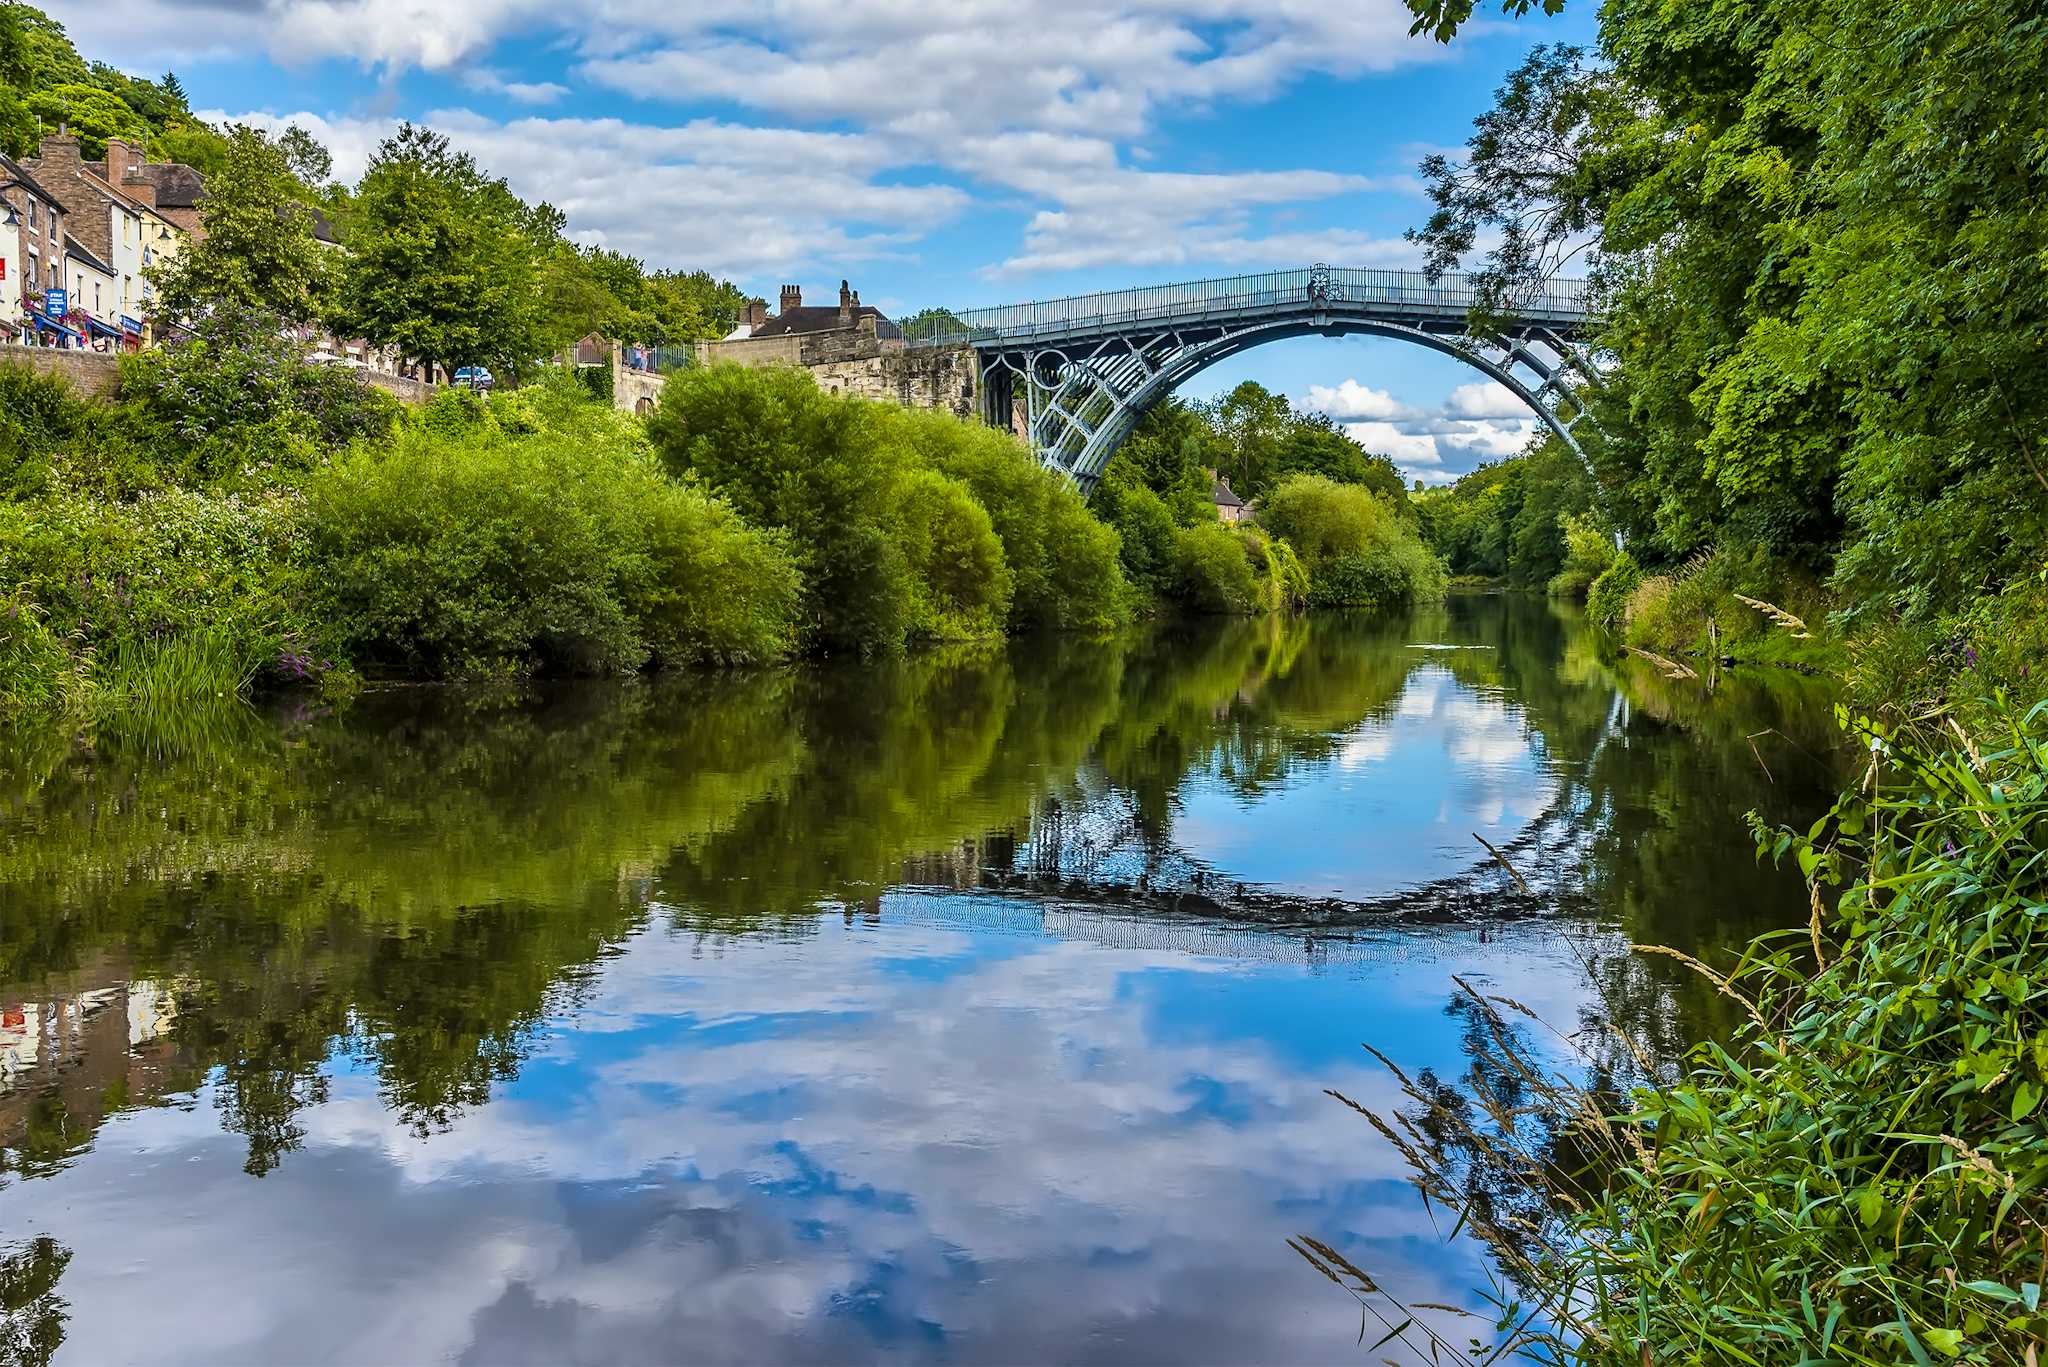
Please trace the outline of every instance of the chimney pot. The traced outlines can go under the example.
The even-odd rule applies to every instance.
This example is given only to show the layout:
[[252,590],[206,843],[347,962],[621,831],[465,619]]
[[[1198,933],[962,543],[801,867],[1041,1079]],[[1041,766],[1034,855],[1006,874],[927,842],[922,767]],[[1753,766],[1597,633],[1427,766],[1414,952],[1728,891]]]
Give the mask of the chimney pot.
[[783,285],[780,291],[780,313],[787,314],[801,306],[801,290],[799,285]]

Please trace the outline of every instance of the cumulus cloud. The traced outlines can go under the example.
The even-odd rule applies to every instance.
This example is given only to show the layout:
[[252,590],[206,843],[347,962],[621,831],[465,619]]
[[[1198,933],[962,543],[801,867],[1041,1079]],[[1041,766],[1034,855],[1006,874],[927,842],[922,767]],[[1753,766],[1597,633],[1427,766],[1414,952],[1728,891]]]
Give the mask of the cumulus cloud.
[[[458,140],[475,151],[488,141],[505,155],[488,163],[522,190],[561,204],[584,237],[627,246],[668,264],[771,271],[900,251],[976,199],[1022,210],[1020,240],[995,248],[983,272],[992,279],[1098,268],[1255,268],[1329,259],[1355,265],[1414,265],[1413,244],[1343,226],[1347,214],[1330,201],[1365,192],[1414,194],[1413,177],[1376,179],[1315,168],[1212,175],[1158,168],[1150,152],[1118,149],[1152,131],[1160,115],[1267,98],[1309,75],[1349,77],[1446,59],[1444,48],[1408,37],[1409,14],[1399,0],[1109,0],[1042,0],[1024,21],[1008,0],[920,6],[897,0],[722,0],[654,10],[616,0],[257,0],[106,0],[67,18],[90,45],[144,68],[193,53],[194,33],[231,34],[241,56],[258,46],[283,63],[348,60],[392,77],[413,69],[451,73],[472,90],[536,107],[561,102],[579,85],[670,104],[720,102],[779,127],[754,132],[858,139],[877,159],[860,181],[810,181],[807,159],[753,168],[764,184],[753,192],[656,157],[643,185],[635,136],[672,144],[678,128],[574,119],[549,129],[521,120],[492,131],[471,119]],[[609,160],[620,193],[591,194],[597,218],[583,218],[537,168],[559,164],[571,137],[602,124],[600,138],[568,158],[589,182]],[[559,79],[515,79],[490,64],[502,43],[553,38],[568,55]],[[1275,226],[1269,215],[1304,210],[1338,227]]]
[[[424,120],[506,179],[523,198],[547,200],[563,210],[577,239],[626,251],[658,265],[698,267],[738,278],[794,274],[808,267],[905,254],[923,229],[948,221],[967,204],[967,194],[953,185],[885,183],[881,178],[895,163],[886,143],[866,134],[752,127],[703,118],[670,128],[631,124],[615,118],[529,117],[500,122],[457,108],[429,112]],[[231,118],[274,130],[296,123],[323,139],[335,154],[337,174],[355,178],[395,124],[388,120],[255,113]],[[806,187],[801,197],[786,193],[792,180]]]
[[1295,401],[1299,407],[1328,414],[1343,423],[1344,431],[1368,450],[1391,458],[1407,477],[1431,484],[1447,484],[1480,464],[1509,456],[1523,450],[1540,429],[1540,421],[1511,390],[1490,379],[1457,385],[1439,406],[1429,410],[1402,403],[1389,393],[1348,378],[1336,386],[1313,385]]

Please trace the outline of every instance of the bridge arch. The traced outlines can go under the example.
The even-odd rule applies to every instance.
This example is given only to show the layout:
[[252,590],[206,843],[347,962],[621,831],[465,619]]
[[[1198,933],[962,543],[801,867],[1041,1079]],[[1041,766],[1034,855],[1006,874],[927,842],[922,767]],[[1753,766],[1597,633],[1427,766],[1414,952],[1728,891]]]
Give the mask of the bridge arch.
[[932,343],[970,344],[981,355],[985,417],[996,426],[1022,427],[1042,459],[1089,488],[1146,410],[1201,370],[1253,347],[1296,336],[1375,335],[1408,342],[1452,356],[1509,389],[1558,437],[1583,456],[1572,429],[1584,419],[1568,392],[1570,378],[1597,379],[1579,343],[1587,317],[1584,282],[1556,281],[1532,298],[1496,340],[1482,341],[1467,334],[1467,319],[1481,292],[1464,276],[1432,280],[1418,272],[1316,268],[1147,288],[955,314],[962,331]]

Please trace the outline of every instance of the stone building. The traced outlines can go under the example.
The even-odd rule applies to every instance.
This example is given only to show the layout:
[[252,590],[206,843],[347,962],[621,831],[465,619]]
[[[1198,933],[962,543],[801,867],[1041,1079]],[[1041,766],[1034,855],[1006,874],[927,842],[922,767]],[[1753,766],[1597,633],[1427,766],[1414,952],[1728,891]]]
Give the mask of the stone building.
[[842,279],[837,305],[805,306],[799,285],[783,285],[777,314],[767,314],[765,301],[753,300],[744,307],[737,327],[721,341],[697,343],[697,364],[734,364],[751,367],[783,365],[807,368],[825,391],[974,416],[979,407],[979,367],[972,348],[909,350],[901,329],[877,308],[860,304],[858,294]]

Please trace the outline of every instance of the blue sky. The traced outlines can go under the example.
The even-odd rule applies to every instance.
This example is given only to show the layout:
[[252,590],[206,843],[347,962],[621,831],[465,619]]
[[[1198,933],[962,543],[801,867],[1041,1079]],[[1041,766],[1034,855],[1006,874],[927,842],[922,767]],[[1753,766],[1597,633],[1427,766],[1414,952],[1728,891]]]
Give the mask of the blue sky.
[[[1460,146],[1502,76],[1536,42],[1589,40],[1594,6],[1581,3],[1559,18],[1475,24],[1449,48],[1411,37],[1400,0],[956,0],[704,0],[679,6],[594,0],[87,0],[50,6],[86,54],[141,73],[176,69],[197,111],[274,126],[296,121],[325,139],[349,178],[400,118],[432,123],[527,196],[561,206],[575,237],[629,251],[658,266],[711,269],[772,300],[784,282],[829,299],[842,276],[886,312],[1005,303],[1099,289],[1311,264],[1409,265],[1418,253],[1401,235],[1427,214],[1414,164],[1429,150]],[[1201,398],[1249,377],[1331,413],[1418,478],[1439,482],[1521,446],[1534,422],[1508,394],[1453,361],[1390,341],[1303,339],[1258,349],[1196,376],[1183,392]]]

